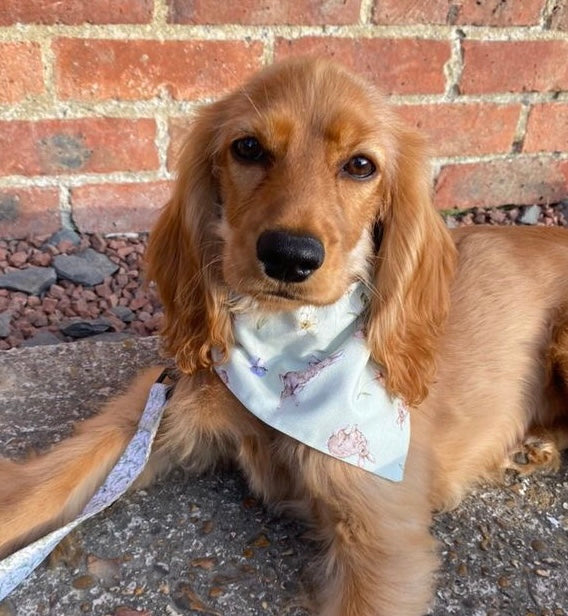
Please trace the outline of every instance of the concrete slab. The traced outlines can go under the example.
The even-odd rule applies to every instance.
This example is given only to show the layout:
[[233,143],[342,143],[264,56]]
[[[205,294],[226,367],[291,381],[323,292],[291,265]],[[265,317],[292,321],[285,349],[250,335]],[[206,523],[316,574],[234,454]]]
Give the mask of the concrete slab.
[[[0,605],[0,616],[106,616],[214,614],[225,616],[300,616],[310,613],[302,609],[301,598],[310,581],[305,568],[317,552],[300,524],[273,516],[254,499],[237,473],[228,471],[197,479],[177,474],[147,490],[131,494],[77,530],[55,556]],[[433,530],[440,540],[443,563],[431,616],[453,614],[477,616],[560,616],[568,613],[568,473],[566,464],[559,475],[512,481],[507,487],[480,489],[451,514],[438,515]],[[95,411],[102,401],[113,395],[136,370],[158,360],[156,339],[140,339],[117,342],[87,342],[16,350],[0,353],[0,453],[18,457],[27,446],[42,447],[68,433],[72,422]]]

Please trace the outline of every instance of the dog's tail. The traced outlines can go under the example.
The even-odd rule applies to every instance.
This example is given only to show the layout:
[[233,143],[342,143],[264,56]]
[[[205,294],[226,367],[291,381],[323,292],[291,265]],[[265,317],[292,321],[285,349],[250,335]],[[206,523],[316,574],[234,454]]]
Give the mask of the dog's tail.
[[0,559],[26,542],[33,540],[71,520],[79,513],[103,481],[121,455],[134,434],[152,384],[163,369],[156,366],[141,373],[124,393],[107,404],[97,415],[82,422],[73,436],[56,445],[46,453],[20,462],[0,460]]

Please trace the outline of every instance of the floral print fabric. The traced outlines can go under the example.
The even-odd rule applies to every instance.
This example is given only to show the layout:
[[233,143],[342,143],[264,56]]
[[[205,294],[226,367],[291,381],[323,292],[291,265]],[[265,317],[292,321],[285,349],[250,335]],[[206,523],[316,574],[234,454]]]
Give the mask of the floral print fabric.
[[400,398],[391,398],[384,388],[381,368],[372,361],[363,330],[363,316],[369,300],[362,285],[355,285],[337,303],[324,307],[305,306],[293,312],[283,312],[266,315],[238,314],[234,319],[235,344],[227,361],[216,368],[221,379],[245,407],[265,423],[315,449],[393,481],[402,480],[410,435],[410,422],[407,408]]

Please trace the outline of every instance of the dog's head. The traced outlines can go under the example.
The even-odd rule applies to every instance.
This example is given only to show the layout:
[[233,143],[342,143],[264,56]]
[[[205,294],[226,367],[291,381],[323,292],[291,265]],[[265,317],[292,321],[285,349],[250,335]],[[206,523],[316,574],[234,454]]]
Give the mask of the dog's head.
[[297,59],[266,69],[235,93],[199,110],[180,158],[178,180],[174,196],[164,210],[150,238],[148,254],[149,276],[156,280],[165,310],[164,341],[183,372],[212,365],[211,348],[227,350],[232,343],[230,305],[235,297],[250,298],[259,310],[287,310],[306,304],[324,305],[336,301],[356,279],[365,281],[373,295],[367,323],[368,341],[375,360],[385,366],[387,387],[414,404],[423,398],[432,375],[435,341],[446,314],[455,249],[430,201],[430,178],[421,138],[403,126],[374,88],[337,65],[321,59]]

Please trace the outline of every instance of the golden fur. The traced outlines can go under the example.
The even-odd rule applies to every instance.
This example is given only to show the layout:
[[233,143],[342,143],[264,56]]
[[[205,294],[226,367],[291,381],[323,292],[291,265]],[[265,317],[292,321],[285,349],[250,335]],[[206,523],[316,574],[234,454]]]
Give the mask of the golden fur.
[[[199,110],[181,157],[177,187],[152,233],[148,253],[150,277],[156,281],[165,307],[164,344],[182,374],[163,420],[151,459],[140,485],[180,463],[199,472],[224,459],[236,460],[254,491],[269,502],[285,502],[313,523],[322,543],[320,616],[416,616],[426,611],[438,558],[429,530],[432,510],[454,506],[472,484],[497,477],[527,433],[528,470],[558,468],[561,449],[568,446],[568,275],[568,232],[559,228],[475,228],[448,232],[431,204],[428,167],[422,139],[399,121],[373,88],[345,70],[326,61],[300,59],[266,69],[237,92]],[[404,482],[392,483],[311,449],[263,425],[232,397],[211,368],[213,347],[226,352],[232,345],[231,314],[234,310],[272,311],[335,302],[354,279],[362,279],[373,292],[367,322],[368,342],[374,358],[384,367],[387,388],[411,403],[412,438]],[[0,464],[0,552],[7,553],[23,541],[71,518],[90,496],[132,436],[149,387],[158,370],[143,374],[127,393],[81,425],[78,435],[54,447],[49,453],[22,464],[5,461]],[[264,274],[255,249],[261,232],[278,229],[318,238],[326,250],[323,265],[302,282],[280,282]],[[263,164],[244,164],[231,154],[231,142],[252,134],[271,155]],[[375,161],[378,173],[362,181],[344,174],[345,162],[359,154]]]

